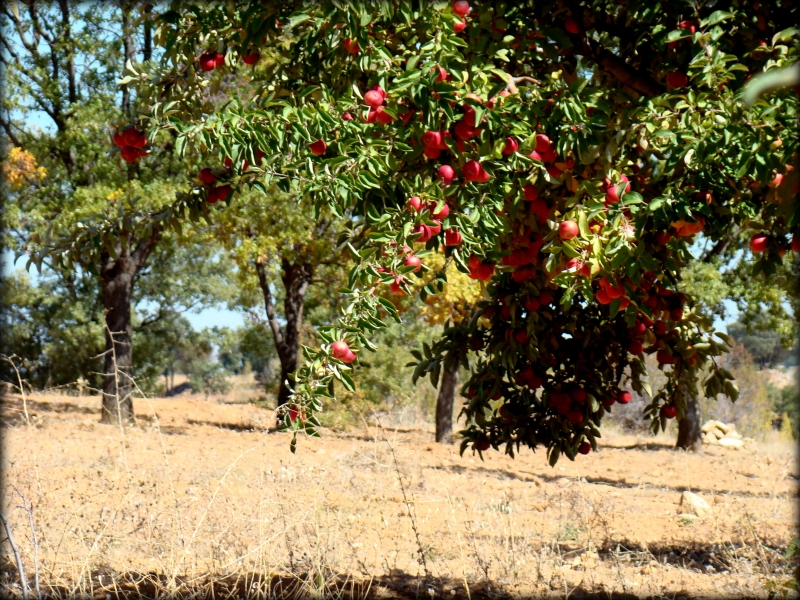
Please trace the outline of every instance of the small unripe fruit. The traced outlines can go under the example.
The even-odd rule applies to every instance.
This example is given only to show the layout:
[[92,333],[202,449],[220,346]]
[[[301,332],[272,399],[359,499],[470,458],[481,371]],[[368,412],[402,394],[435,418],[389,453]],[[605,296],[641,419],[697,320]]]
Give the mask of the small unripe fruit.
[[447,165],[443,165],[438,168],[437,176],[440,181],[446,185],[451,183],[455,177],[455,171],[451,166]]
[[616,399],[618,403],[622,404],[626,404],[630,402],[632,398],[632,396],[630,392],[626,391],[623,391],[618,394]]
[[464,17],[470,12],[471,8],[467,0],[456,0],[452,6],[452,12],[457,15]]
[[322,140],[318,140],[310,145],[309,148],[312,153],[317,156],[320,156],[326,153],[327,146],[326,142]]
[[559,235],[561,239],[565,241],[570,240],[574,238],[578,235],[579,231],[578,226],[575,222],[576,221],[568,220],[560,223],[559,228]]
[[762,253],[768,248],[769,244],[769,239],[766,235],[762,234],[757,234],[750,239],[749,246],[753,253]]

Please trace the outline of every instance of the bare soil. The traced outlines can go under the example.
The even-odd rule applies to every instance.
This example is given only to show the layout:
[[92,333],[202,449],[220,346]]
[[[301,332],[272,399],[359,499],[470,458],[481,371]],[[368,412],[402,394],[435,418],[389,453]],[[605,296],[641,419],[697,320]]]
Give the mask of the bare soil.
[[[674,451],[672,436],[634,437],[606,431],[600,450],[573,462],[564,459],[551,469],[543,453],[522,452],[515,460],[491,450],[483,460],[469,453],[459,457],[458,446],[435,445],[429,426],[402,430],[376,424],[315,439],[299,438],[296,455],[289,451],[290,434],[272,432],[273,413],[249,404],[227,404],[190,396],[135,401],[139,426],[123,430],[100,424],[98,397],[40,396],[26,398],[29,425],[20,396],[6,396],[2,404],[4,511],[11,525],[31,583],[37,571],[43,592],[53,596],[135,597],[345,597],[502,598],[506,597],[619,598],[767,598],[766,583],[787,580],[791,566],[781,557],[797,528],[798,465],[793,444],[753,443],[738,451],[709,446],[702,455]],[[706,518],[687,518],[678,504],[683,490],[697,493],[713,507]],[[20,595],[15,560],[4,544],[3,595]],[[35,565],[30,515],[21,506],[30,503],[38,547]]]

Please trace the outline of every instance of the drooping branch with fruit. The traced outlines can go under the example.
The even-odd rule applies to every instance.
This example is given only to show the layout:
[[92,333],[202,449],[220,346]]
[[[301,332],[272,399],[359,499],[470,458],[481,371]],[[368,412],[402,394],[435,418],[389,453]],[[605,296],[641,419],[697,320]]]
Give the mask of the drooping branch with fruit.
[[[440,341],[418,353],[414,376],[437,379],[443,362],[455,358],[471,372],[465,387],[463,449],[545,447],[553,464],[563,454],[571,459],[594,448],[603,414],[631,398],[624,386],[652,397],[645,413],[656,430],[683,413],[702,381],[707,395],[738,395],[730,374],[714,362],[730,343],[681,287],[681,273],[697,235],[719,241],[733,226],[753,229],[750,251],[760,254],[759,269],[767,274],[783,267],[785,249],[797,253],[796,174],[788,164],[796,157],[797,98],[794,91],[778,91],[749,108],[736,97],[749,74],[795,62],[798,48],[796,30],[779,31],[777,24],[797,21],[793,2],[696,13],[684,5],[604,2],[500,3],[346,2],[306,1],[273,3],[225,2],[202,7],[178,0],[161,13],[155,37],[164,52],[159,64],[132,65],[123,85],[134,85],[151,106],[136,125],[153,145],[171,134],[178,149],[206,157],[198,186],[185,201],[209,220],[246,189],[296,191],[338,215],[355,215],[342,243],[355,261],[346,291],[351,299],[337,326],[321,330],[322,348],[306,348],[285,419],[286,427],[316,436],[324,400],[334,398],[334,380],[352,390],[351,366],[362,351],[375,349],[368,337],[398,315],[391,295],[411,293],[412,276],[430,279],[419,293],[423,299],[438,292],[446,279],[414,254],[423,248],[442,253],[486,288],[471,317],[446,328]],[[251,95],[213,104],[232,74],[249,77]],[[654,353],[667,376],[667,386],[654,392],[647,382],[644,355]]]

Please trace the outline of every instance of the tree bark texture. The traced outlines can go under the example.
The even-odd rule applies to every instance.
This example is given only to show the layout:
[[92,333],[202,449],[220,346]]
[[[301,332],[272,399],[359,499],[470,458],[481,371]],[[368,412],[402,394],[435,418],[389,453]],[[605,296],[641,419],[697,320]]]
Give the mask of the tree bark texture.
[[113,259],[109,256],[105,256],[100,268],[100,280],[105,316],[105,346],[102,394],[102,408],[101,423],[117,425],[134,424],[134,417],[132,397],[133,384],[132,375],[133,364],[132,355],[132,295],[136,276],[143,269],[150,254],[161,239],[162,230],[156,227],[149,231],[149,235],[140,241],[135,250],[131,253],[129,241],[124,239],[118,246],[117,258]]
[[300,343],[300,332],[302,321],[305,296],[313,275],[313,266],[305,263],[295,264],[284,258],[281,264],[282,268],[281,277],[284,288],[284,311],[285,323],[282,328],[276,314],[265,258],[261,257],[256,260],[256,269],[259,279],[259,283],[264,299],[268,322],[270,326],[281,366],[279,390],[277,400],[277,408],[287,403],[291,395],[291,390],[294,386],[294,373],[297,369]]
[[676,448],[698,452],[702,452],[701,431],[701,416],[699,403],[696,398],[689,396],[687,400],[687,404],[685,416],[678,423],[679,429]]
[[458,381],[458,364],[455,364],[451,370],[446,367],[443,368],[436,408],[436,442],[447,444],[452,443],[453,408],[456,389]]

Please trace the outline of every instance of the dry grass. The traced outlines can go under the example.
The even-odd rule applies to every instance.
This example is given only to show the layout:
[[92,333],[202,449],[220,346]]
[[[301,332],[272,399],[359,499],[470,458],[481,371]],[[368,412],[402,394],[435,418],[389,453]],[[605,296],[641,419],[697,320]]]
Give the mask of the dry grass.
[[[297,456],[289,453],[288,435],[271,431],[272,412],[229,398],[221,402],[189,397],[135,401],[140,426],[124,431],[99,424],[98,397],[36,396],[25,400],[30,421],[26,421],[20,396],[6,396],[2,408],[4,447],[2,470],[7,492],[2,507],[13,529],[29,578],[38,572],[43,593],[55,597],[334,597],[441,597],[445,598],[560,597],[766,597],[765,582],[787,578],[788,566],[781,556],[795,529],[798,472],[793,446],[783,443],[759,444],[739,453],[711,447],[703,457],[674,452],[670,435],[634,437],[611,431],[600,452],[550,469],[541,453],[525,453],[514,461],[492,452],[485,461],[433,443],[429,428],[416,428],[408,415],[383,415],[380,422],[344,433],[329,433],[321,440],[300,440]],[[694,521],[678,518],[677,501],[685,488],[699,493],[715,507],[712,517]],[[10,597],[22,597],[8,545],[1,589]],[[39,548],[32,538],[31,514]]]

